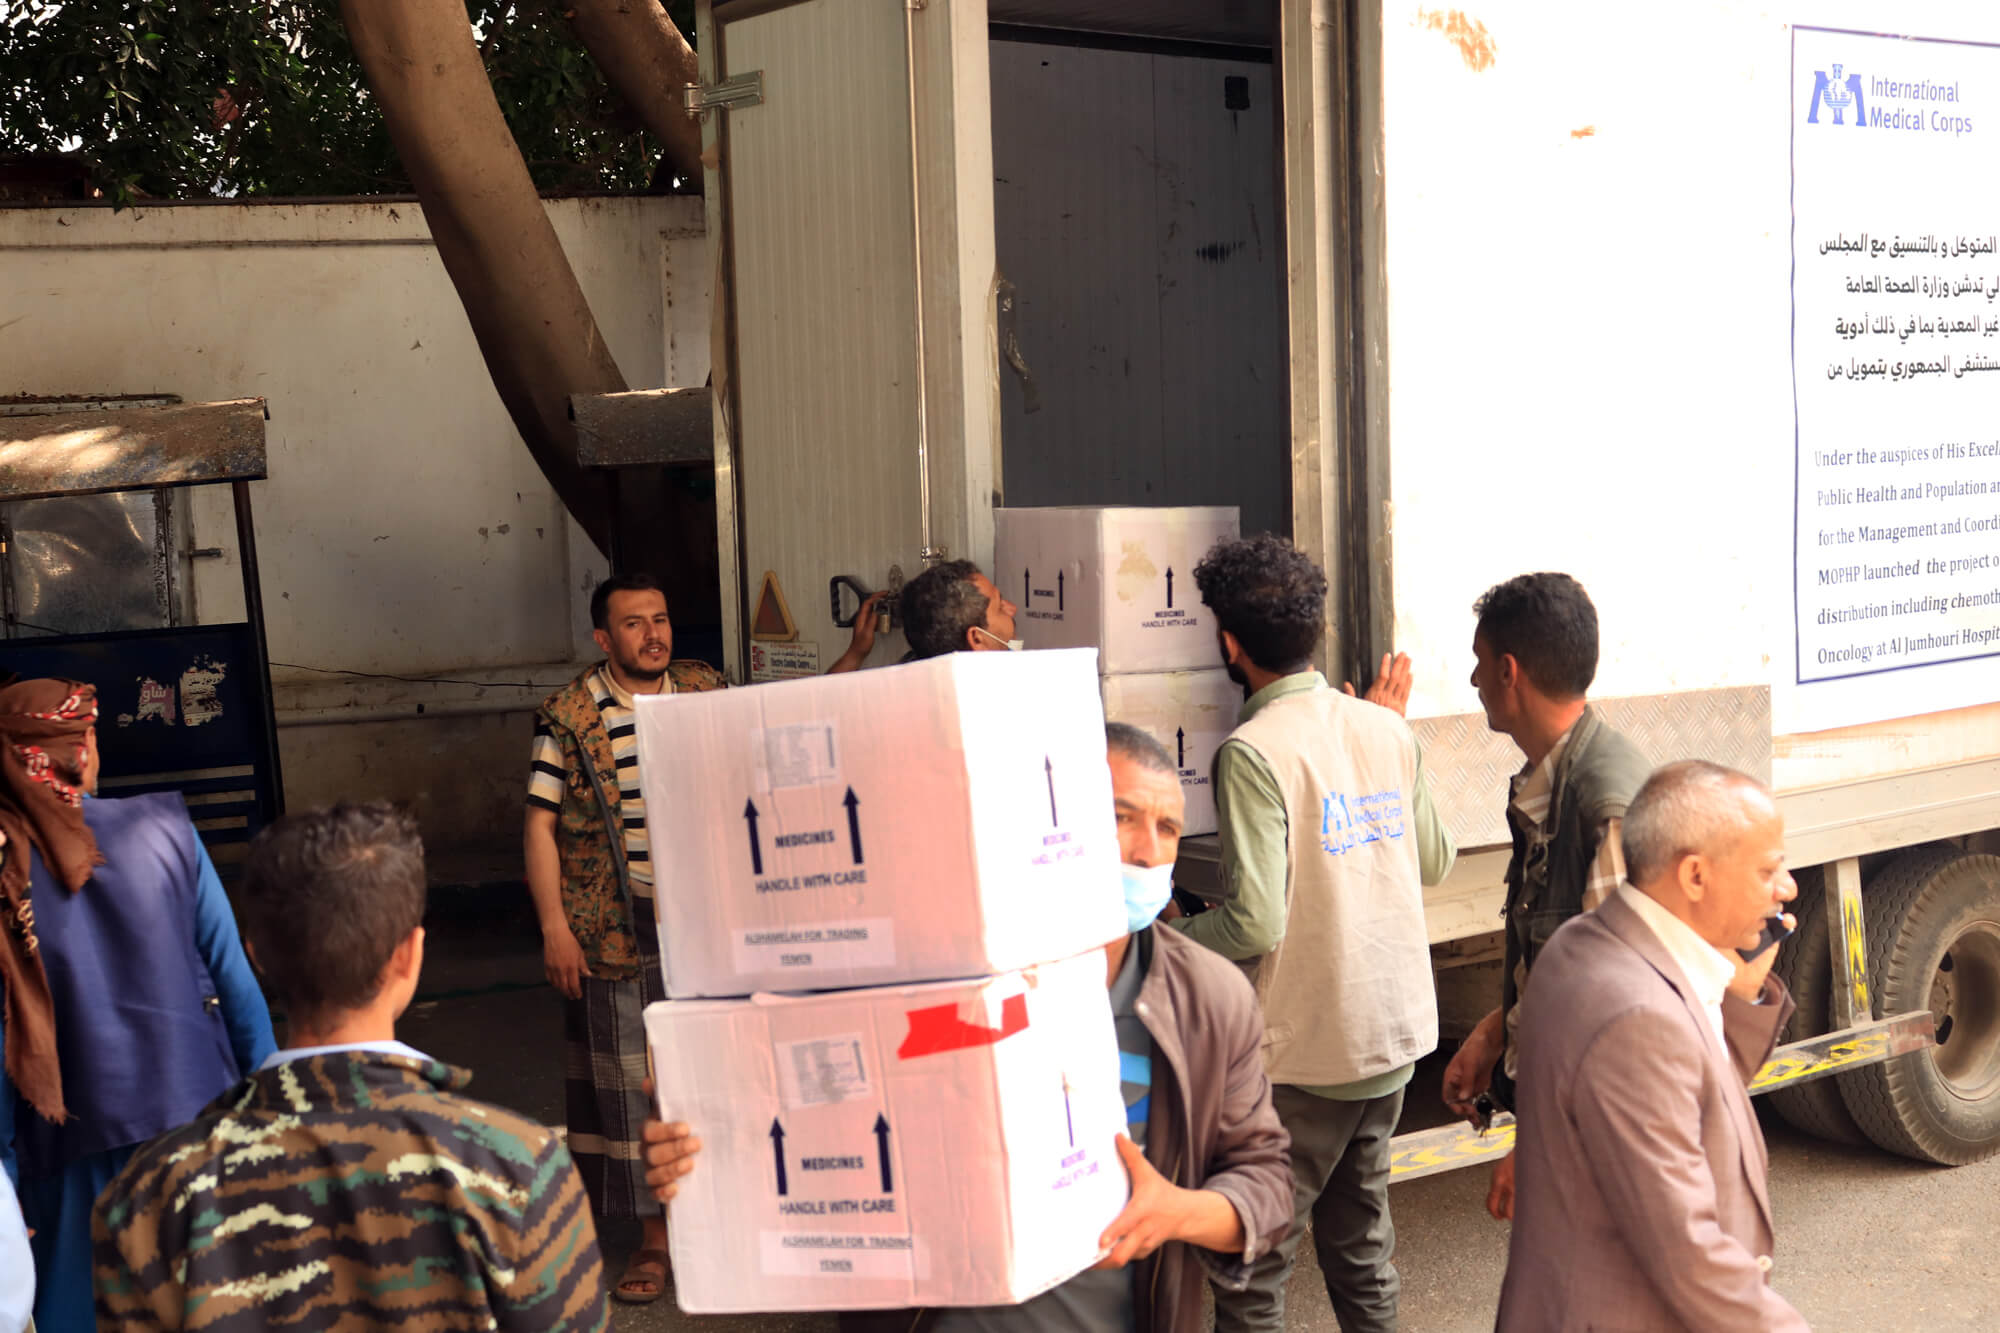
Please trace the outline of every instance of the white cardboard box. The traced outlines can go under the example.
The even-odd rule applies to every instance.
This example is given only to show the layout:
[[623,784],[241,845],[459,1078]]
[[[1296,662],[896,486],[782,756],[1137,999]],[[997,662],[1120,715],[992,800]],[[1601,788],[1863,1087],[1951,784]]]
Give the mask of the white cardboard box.
[[1060,507],[997,510],[993,579],[1004,595],[1018,604],[1017,633],[1030,649],[1093,646],[1100,648],[1102,671],[1109,673],[1211,669],[1220,663],[1213,619],[1201,601],[1194,580],[1194,566],[1218,540],[1239,535],[1239,513],[1235,507],[1138,508],[1134,507]]
[[1126,928],[1094,652],[956,653],[923,662],[702,694],[639,698],[637,723],[666,985],[674,998],[890,984],[992,974],[1081,952],[1119,937]]
[[1215,834],[1217,825],[1212,776],[1214,754],[1235,727],[1245,697],[1223,669],[1206,671],[1143,673],[1104,676],[1100,682],[1106,719],[1138,727],[1158,740],[1174,759],[1186,801],[1184,836]]
[[1003,1304],[1025,1300],[1095,1263],[1098,1239],[1128,1198],[1128,1180],[1114,1145],[1126,1121],[1103,953],[987,979],[802,995],[655,1003],[644,1012],[663,1118],[688,1122],[704,1146],[671,1205],[670,1234],[678,1304],[689,1313]]

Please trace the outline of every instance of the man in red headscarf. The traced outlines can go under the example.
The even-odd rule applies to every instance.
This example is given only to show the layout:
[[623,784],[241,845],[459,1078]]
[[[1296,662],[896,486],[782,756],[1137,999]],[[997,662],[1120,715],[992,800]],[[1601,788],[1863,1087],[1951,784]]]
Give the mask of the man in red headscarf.
[[268,1012],[243,952],[227,898],[177,793],[161,793],[118,800],[93,799],[97,770],[95,690],[80,682],[46,679],[0,684],[0,986],[6,1000],[0,1046],[0,1165],[17,1181],[37,1268],[36,1320],[43,1329],[92,1328],[90,1207],[138,1145],[185,1122],[276,1048]]

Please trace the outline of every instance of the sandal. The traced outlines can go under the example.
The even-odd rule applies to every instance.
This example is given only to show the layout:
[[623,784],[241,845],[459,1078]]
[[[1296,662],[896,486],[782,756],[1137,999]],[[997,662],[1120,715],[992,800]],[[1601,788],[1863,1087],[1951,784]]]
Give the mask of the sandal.
[[663,1249],[642,1249],[631,1257],[622,1276],[612,1291],[613,1298],[622,1303],[638,1305],[649,1304],[657,1300],[664,1294],[671,1261],[668,1252]]

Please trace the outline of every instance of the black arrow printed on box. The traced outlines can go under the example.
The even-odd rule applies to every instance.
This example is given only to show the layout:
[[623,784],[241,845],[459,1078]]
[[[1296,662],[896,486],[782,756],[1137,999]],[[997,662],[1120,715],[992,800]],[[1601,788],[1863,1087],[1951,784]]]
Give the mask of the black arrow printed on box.
[[1064,611],[1064,572],[1059,568],[1057,580],[1058,612]]
[[769,1133],[773,1143],[776,1174],[776,1193],[782,1197],[788,1194],[788,1185],[784,1155],[784,1132],[780,1122],[775,1116]]
[[888,1194],[893,1192],[893,1180],[889,1149],[890,1128],[886,1120],[885,1114],[879,1113],[873,1131],[877,1140],[878,1156],[880,1167],[881,1193]]
[[1045,754],[1045,773],[1047,780],[1050,805],[1052,827],[1059,827],[1060,822],[1058,815],[1056,797],[1053,784],[1053,775],[1052,760]]
[[1024,610],[1032,606],[1032,580],[1031,569],[1024,569],[1024,596],[1021,605]]
[[860,866],[863,862],[863,849],[858,817],[858,807],[860,803],[850,785],[846,790],[842,804],[846,808],[853,864]]
[[1172,569],[1168,567],[1166,571],[1166,603],[1167,609],[1172,609],[1174,604],[1173,597],[1173,587],[1174,577]]
[[1177,727],[1176,733],[1177,749],[1177,767],[1185,767],[1185,751],[1184,730]]
[[757,822],[759,815],[753,799],[747,799],[744,814],[748,828],[748,834],[754,875],[763,875],[761,848]]

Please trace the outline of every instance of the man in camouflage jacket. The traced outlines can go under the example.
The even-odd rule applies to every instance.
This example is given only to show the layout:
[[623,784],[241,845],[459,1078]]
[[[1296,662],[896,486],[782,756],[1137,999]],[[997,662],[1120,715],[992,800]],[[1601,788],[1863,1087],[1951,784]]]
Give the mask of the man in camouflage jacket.
[[665,1215],[644,1184],[639,1141],[648,1103],[641,1087],[648,1067],[641,1013],[646,1004],[665,999],[653,898],[653,875],[635,733],[635,696],[719,689],[727,683],[715,669],[699,662],[672,660],[672,628],[663,591],[648,575],[624,575],[603,582],[592,596],[593,638],[607,657],[546,700],[537,714],[524,839],[527,880],[543,933],[546,975],[564,998],[567,1139],[598,1217],[641,1221],[639,1246],[612,1294],[632,1304],[656,1300],[664,1289],[667,1267]]
[[560,1139],[538,1123],[460,1095],[470,1077],[394,1040],[394,1023],[415,992],[422,961],[425,884],[421,845],[410,817],[383,803],[291,815],[260,834],[247,868],[241,904],[249,946],[288,1017],[287,1045],[190,1123],[143,1146],[98,1200],[93,1219],[98,1327],[107,1330],[238,1330],[440,1329],[600,1330],[608,1326],[599,1251],[581,1180]]

